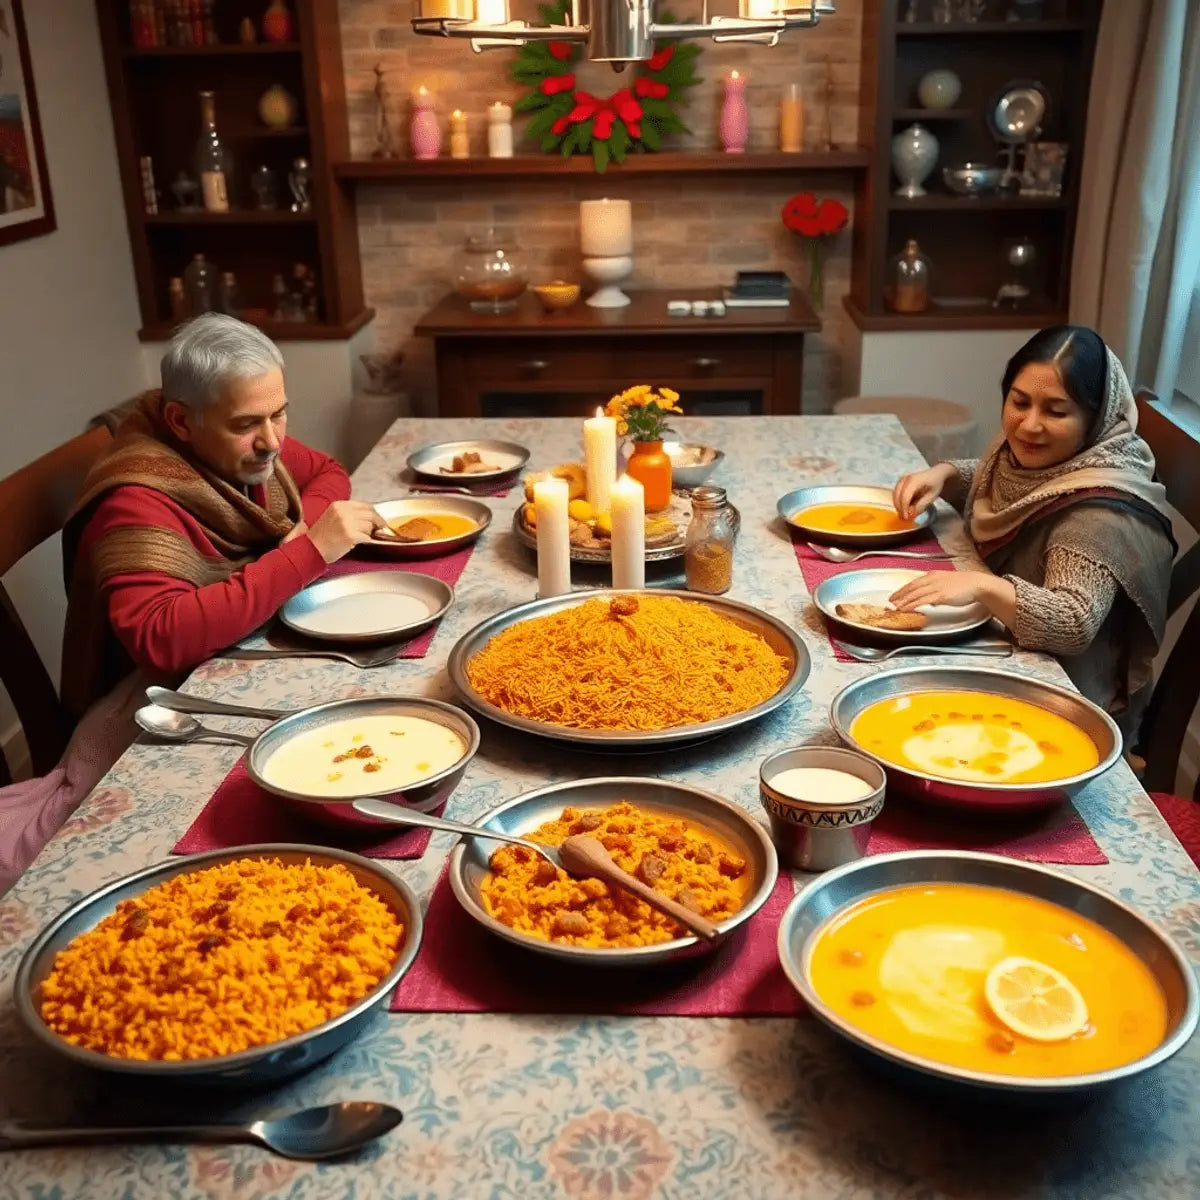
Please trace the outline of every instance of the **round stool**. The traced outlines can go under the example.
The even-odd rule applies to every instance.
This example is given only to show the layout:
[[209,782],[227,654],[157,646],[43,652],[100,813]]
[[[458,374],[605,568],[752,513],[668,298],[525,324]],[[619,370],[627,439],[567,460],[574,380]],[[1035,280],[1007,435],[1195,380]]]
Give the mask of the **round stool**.
[[833,412],[838,415],[892,414],[900,420],[905,430],[929,463],[974,456],[975,419],[967,407],[959,403],[939,398],[915,396],[857,396],[840,399],[833,406]]

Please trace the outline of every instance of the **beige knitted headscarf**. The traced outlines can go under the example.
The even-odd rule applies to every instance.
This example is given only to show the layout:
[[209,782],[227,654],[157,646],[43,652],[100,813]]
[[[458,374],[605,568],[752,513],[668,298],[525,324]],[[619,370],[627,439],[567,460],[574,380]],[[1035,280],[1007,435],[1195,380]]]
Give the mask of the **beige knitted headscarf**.
[[1096,416],[1094,437],[1076,455],[1061,464],[1041,470],[1026,470],[1017,463],[1002,433],[979,463],[965,507],[971,536],[978,547],[1005,540],[1046,507],[1076,492],[1101,490],[1122,492],[1157,510],[1169,524],[1164,486],[1154,480],[1155,462],[1150,446],[1136,433],[1137,415],[1136,403],[1124,369],[1112,350],[1107,349],[1107,388],[1103,410]]

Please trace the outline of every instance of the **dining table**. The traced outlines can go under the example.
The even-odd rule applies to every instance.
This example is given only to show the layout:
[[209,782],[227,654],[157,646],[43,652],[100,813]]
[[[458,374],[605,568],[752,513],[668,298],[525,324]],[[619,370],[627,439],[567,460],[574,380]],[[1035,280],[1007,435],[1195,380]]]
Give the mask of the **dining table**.
[[[1200,1037],[1155,1070],[1083,1100],[1034,1109],[925,1088],[879,1072],[812,1016],[714,1017],[379,1012],[359,1038],[317,1068],[269,1090],[145,1089],[71,1064],[28,1035],[15,1016],[11,985],[20,957],[41,928],[77,899],[115,879],[165,859],[242,752],[236,745],[154,745],[143,739],[129,748],[0,904],[0,1116],[55,1121],[254,1118],[340,1100],[380,1100],[403,1110],[403,1124],[350,1159],[314,1164],[288,1161],[247,1145],[129,1144],[0,1152],[0,1200],[192,1200],[199,1197],[416,1200],[774,1198],[1054,1197],[1058,1200],[1200,1196]],[[482,721],[482,747],[447,804],[446,816],[471,823],[504,800],[550,783],[606,775],[651,776],[707,788],[765,821],[758,793],[759,764],[787,745],[838,743],[829,720],[830,701],[847,683],[892,665],[997,660],[916,656],[881,665],[836,661],[775,504],[798,486],[839,483],[887,485],[925,463],[897,420],[876,415],[685,418],[675,422],[679,439],[721,447],[726,455],[713,478],[741,513],[731,596],[791,624],[811,654],[811,674],[791,701],[757,721],[702,744],[645,754],[593,754]],[[492,614],[536,598],[535,554],[514,536],[511,520],[524,498],[519,481],[506,495],[487,498],[495,517],[474,550],[426,656],[368,669],[312,657],[253,662],[218,656],[196,668],[182,687],[196,695],[262,707],[296,708],[340,697],[414,694],[455,702],[446,659],[460,637]],[[1194,966],[1200,963],[1200,876],[1123,760],[1073,798],[1108,863],[1059,868],[1115,895],[1170,932]],[[407,455],[430,442],[492,436],[529,447],[531,470],[582,458],[582,421],[563,419],[403,419],[395,423],[353,474],[354,497],[378,503],[407,493]],[[437,832],[420,860],[381,862],[427,899],[456,838]],[[935,532],[961,568],[979,564],[958,515],[939,502]],[[1067,675],[1050,656],[1018,650],[1002,667],[1063,685]],[[680,562],[648,571],[648,587],[683,587]],[[555,961],[547,957],[527,985],[553,993]],[[608,586],[603,568],[575,571],[575,588]],[[252,733],[262,722],[212,716],[213,726]]]

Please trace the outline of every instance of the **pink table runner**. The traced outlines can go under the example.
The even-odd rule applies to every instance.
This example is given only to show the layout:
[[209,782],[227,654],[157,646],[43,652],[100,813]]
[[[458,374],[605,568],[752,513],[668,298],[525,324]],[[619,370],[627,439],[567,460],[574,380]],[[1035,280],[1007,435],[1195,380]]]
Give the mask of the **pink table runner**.
[[784,871],[763,908],[718,949],[697,958],[646,969],[601,969],[573,967],[556,960],[550,983],[545,959],[483,930],[459,907],[444,873],[434,888],[428,909],[420,954],[392,997],[391,1011],[412,1012],[598,1013],[607,1014],[691,1016],[795,1016],[804,1013],[803,1004],[779,967],[776,940],[780,918],[794,892],[791,878]]
[[[810,595],[826,579],[848,571],[868,569],[894,569],[932,571],[948,571],[956,569],[952,561],[946,560],[931,560],[923,561],[901,557],[879,556],[853,563],[832,563],[815,553],[801,536],[792,532],[793,549]],[[934,536],[928,533],[918,539],[904,544],[904,549],[920,553],[942,553],[942,548]],[[856,661],[834,648],[835,658],[842,663]],[[826,637],[831,635],[826,625]]]
[[[283,802],[265,792],[254,783],[240,759],[218,787],[199,815],[173,849],[173,854],[187,854],[254,844],[279,842],[335,846],[374,858],[395,859],[419,859],[423,854],[432,836],[428,829],[368,830],[361,832],[308,822],[284,807]],[[440,815],[445,802],[444,797],[433,811]],[[401,803],[396,797],[389,797],[393,802]]]

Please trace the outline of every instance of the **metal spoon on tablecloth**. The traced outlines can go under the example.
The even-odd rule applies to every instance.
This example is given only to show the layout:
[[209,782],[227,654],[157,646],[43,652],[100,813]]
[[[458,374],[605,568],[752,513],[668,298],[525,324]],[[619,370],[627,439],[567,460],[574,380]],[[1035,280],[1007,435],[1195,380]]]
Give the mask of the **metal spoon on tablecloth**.
[[916,559],[935,561],[949,560],[952,556],[948,554],[888,549],[881,549],[858,552],[851,552],[835,547],[808,542],[806,546],[820,557],[835,563],[849,563],[872,557],[886,557]]
[[0,1121],[0,1150],[64,1145],[143,1141],[163,1142],[256,1143],[286,1158],[305,1160],[325,1159],[350,1153],[392,1130],[403,1120],[402,1112],[393,1106],[376,1102],[350,1101],[304,1109],[276,1119],[237,1124],[85,1127],[81,1126],[37,1127],[18,1120]]
[[134,715],[135,722],[143,730],[165,741],[174,742],[188,742],[204,740],[222,740],[246,746],[252,746],[257,739],[243,734],[213,729],[202,725],[192,716],[151,704],[139,708]]

